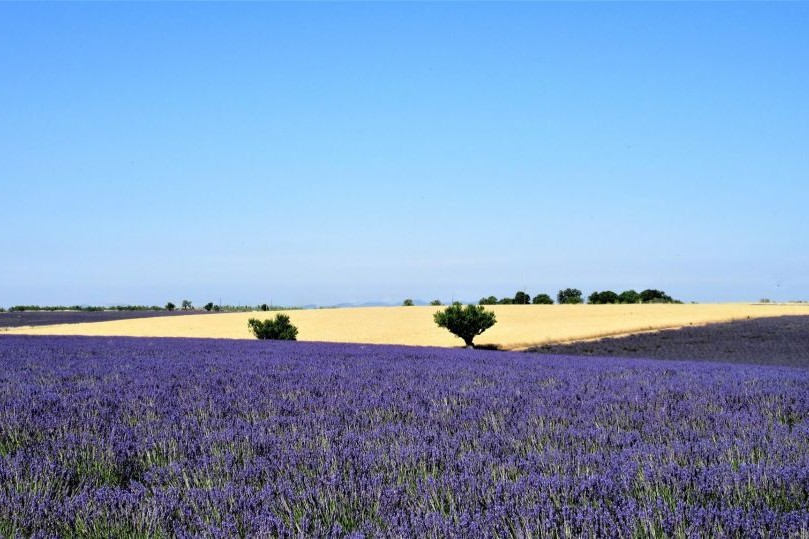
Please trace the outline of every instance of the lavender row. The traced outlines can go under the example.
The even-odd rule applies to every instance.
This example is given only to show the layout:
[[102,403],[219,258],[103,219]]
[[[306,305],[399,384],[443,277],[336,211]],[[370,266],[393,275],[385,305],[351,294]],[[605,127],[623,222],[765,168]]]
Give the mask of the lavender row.
[[780,365],[809,368],[809,316],[782,316],[738,321],[631,335],[618,338],[608,338],[592,341],[540,346],[533,351],[556,354],[647,358],[677,360],[720,361],[738,363],[768,365]]
[[110,310],[108,311],[19,311],[0,313],[0,328],[12,328],[28,326],[36,326],[101,322],[145,318],[206,314],[217,314],[219,313],[202,310],[185,311],[179,310],[174,311],[158,310]]
[[158,339],[1,336],[0,341],[0,536],[160,537],[307,536],[577,537],[582,536],[776,537],[809,534],[809,371],[789,368],[492,353],[484,351],[308,343]]

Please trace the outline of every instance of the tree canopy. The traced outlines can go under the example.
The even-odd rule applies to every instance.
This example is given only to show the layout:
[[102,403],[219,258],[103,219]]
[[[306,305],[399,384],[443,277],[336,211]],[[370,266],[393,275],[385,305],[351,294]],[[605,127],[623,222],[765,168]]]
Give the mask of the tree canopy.
[[447,329],[452,333],[464,340],[466,347],[473,347],[473,339],[495,324],[496,320],[495,314],[490,311],[486,311],[483,306],[477,305],[468,305],[464,307],[459,304],[453,304],[445,309],[434,314],[434,319],[437,325]]

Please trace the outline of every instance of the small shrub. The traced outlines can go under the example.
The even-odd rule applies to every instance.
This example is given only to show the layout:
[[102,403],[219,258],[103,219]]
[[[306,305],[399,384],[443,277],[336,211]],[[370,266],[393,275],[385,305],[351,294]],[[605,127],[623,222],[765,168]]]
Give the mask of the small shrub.
[[447,329],[452,333],[462,339],[467,347],[473,347],[473,340],[475,336],[479,335],[496,323],[496,318],[494,312],[486,311],[483,306],[468,305],[465,307],[459,304],[453,304],[445,309],[434,314],[434,319],[437,325]]
[[284,314],[278,313],[273,321],[269,319],[262,321],[254,318],[248,319],[248,326],[254,335],[259,339],[288,340],[295,340],[298,333],[297,327],[291,324],[289,316]]

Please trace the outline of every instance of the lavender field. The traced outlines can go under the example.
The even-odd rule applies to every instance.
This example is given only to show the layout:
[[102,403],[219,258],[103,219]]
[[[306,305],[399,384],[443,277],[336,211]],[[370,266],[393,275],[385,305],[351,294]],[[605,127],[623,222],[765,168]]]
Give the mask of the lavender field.
[[563,356],[387,346],[213,340],[0,336],[0,536],[162,537],[176,536],[485,537],[805,537],[809,532],[809,370],[783,367]]
[[666,330],[563,344],[537,346],[533,351],[549,354],[628,357],[698,361],[717,361],[763,365],[778,365],[809,368],[809,316],[783,316],[751,319]]
[[23,311],[0,313],[0,331],[4,328],[15,328],[29,326],[43,326],[61,324],[74,324],[136,319],[143,318],[169,317],[191,315],[214,315],[220,313],[201,310],[185,311],[179,310],[173,311],[157,310],[109,310],[107,311]]

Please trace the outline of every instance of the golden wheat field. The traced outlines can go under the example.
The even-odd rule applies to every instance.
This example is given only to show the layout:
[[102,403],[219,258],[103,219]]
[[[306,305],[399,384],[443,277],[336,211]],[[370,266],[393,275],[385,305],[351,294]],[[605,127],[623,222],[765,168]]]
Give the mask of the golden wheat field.
[[[518,349],[533,345],[591,339],[606,336],[751,318],[790,315],[809,315],[809,305],[713,304],[650,304],[644,305],[502,305],[486,307],[496,313],[497,324],[475,339],[476,344],[497,346],[507,349]],[[462,346],[464,342],[434,324],[433,313],[444,307],[379,307],[297,310],[285,311],[299,329],[298,340],[317,341],[438,346],[447,347]],[[253,339],[246,322],[250,318],[273,318],[276,312],[251,312],[177,316],[7,329],[4,333],[62,335],[224,338]]]

